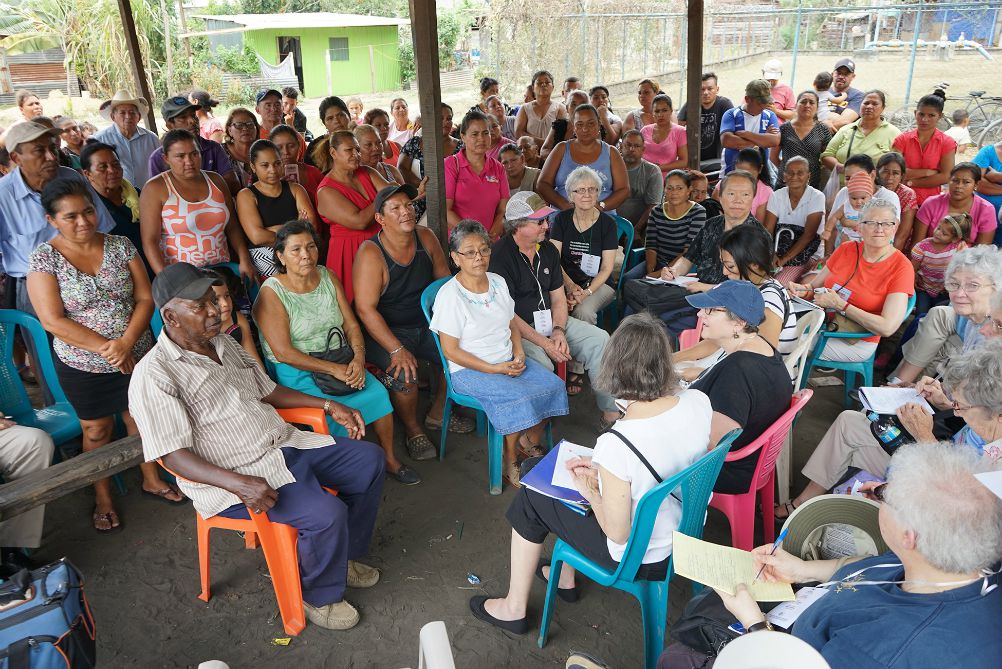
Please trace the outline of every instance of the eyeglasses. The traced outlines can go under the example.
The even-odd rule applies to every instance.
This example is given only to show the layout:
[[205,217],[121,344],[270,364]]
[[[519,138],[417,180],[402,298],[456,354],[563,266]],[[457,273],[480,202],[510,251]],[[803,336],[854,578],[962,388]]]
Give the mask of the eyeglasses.
[[962,405],[953,397],[951,392],[945,392],[946,398],[950,401],[952,410],[955,412],[960,411],[967,411],[974,408],[976,408],[980,405]]
[[871,226],[880,229],[893,227],[898,224],[896,221],[883,221],[863,220],[858,224],[866,226]]
[[975,282],[970,282],[962,284],[956,281],[948,281],[944,283],[945,289],[949,292],[958,292],[962,290],[965,293],[970,294],[978,292],[982,288],[987,286],[994,287],[995,283],[983,284]]
[[885,496],[887,484],[886,482],[879,485],[872,489],[870,493],[877,501],[881,502],[885,502]]
[[465,252],[457,251],[453,251],[458,255],[471,260],[479,256],[481,258],[489,258],[492,252],[492,248],[488,247],[483,249],[475,250]]
[[714,312],[727,313],[728,309],[720,307],[716,308],[702,308],[699,310],[707,314],[714,313]]
[[600,189],[593,187],[586,187],[572,190],[571,192],[578,195],[594,195],[598,193]]
[[230,127],[239,130],[246,130],[255,128],[256,123],[250,122],[235,122],[230,124]]
[[989,324],[993,331],[997,333],[1002,332],[1002,322],[994,318],[989,318],[985,321],[988,326]]

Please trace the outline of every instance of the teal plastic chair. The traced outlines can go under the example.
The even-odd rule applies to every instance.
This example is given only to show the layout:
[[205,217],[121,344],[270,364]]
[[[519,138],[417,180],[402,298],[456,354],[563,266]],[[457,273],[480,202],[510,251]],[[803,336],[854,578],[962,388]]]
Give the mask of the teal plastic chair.
[[617,326],[621,318],[622,310],[620,299],[624,277],[629,268],[627,265],[631,255],[635,232],[632,222],[621,216],[615,215],[617,230],[617,240],[625,237],[624,254],[624,261],[615,288],[615,295],[613,301],[598,313],[598,322],[613,329]]
[[[865,361],[853,362],[832,361],[820,357],[830,339],[863,339],[874,336],[871,332],[852,333],[838,332],[830,332],[822,326],[817,341],[806,365],[806,369],[801,378],[801,389],[806,387],[812,370],[816,366],[828,367],[844,371],[844,407],[849,408],[851,404],[851,392],[856,386],[856,375],[862,376],[862,383],[860,387],[869,387],[873,385],[873,372],[876,349]],[[906,310],[905,319],[913,311],[916,301],[916,295],[912,294],[909,298]]]
[[637,579],[637,572],[642,563],[659,510],[666,497],[679,489],[682,502],[682,518],[677,531],[696,538],[702,537],[709,499],[714,485],[732,443],[741,433],[742,429],[735,429],[723,437],[716,448],[685,469],[647,492],[639,501],[623,557],[616,569],[612,571],[596,564],[558,538],[554,547],[538,642],[540,649],[545,645],[562,566],[566,563],[598,584],[623,590],[634,596],[640,603],[644,629],[645,649],[645,669],[654,669],[664,646],[664,639],[667,622],[669,585],[674,572],[673,562],[670,558],[667,573],[663,581],[649,581]]
[[[0,311],[0,326],[3,360],[0,370],[0,407],[5,415],[9,415],[20,425],[39,428],[48,433],[56,446],[81,436],[82,432],[78,417],[62,390],[57,378],[47,335],[38,319],[21,311],[4,309]],[[35,372],[40,372],[54,399],[54,403],[40,409],[34,409],[13,361],[14,336],[18,328],[33,341],[39,358]]]
[[[500,495],[502,491],[503,437],[487,420],[483,407],[476,398],[457,392],[453,387],[448,362],[443,353],[438,335],[433,330],[432,334],[441,358],[447,390],[443,413],[440,441],[439,460],[444,460],[449,421],[451,417],[453,403],[473,409],[477,412],[477,420],[478,434],[483,434],[483,426],[485,422],[488,444],[488,461],[489,489],[491,495]],[[434,302],[439,290],[452,277],[445,277],[430,284],[421,294],[421,306],[426,319],[430,324]],[[546,424],[546,439],[548,447],[552,447],[552,434],[551,421]]]
[[[155,308],[150,321],[150,327],[154,338],[159,337],[163,327],[162,317],[158,309]],[[250,303],[253,304],[259,291],[259,285],[254,282],[245,282],[245,287]],[[218,267],[225,266],[232,270],[239,278],[240,272],[238,263],[228,262],[210,266],[206,269],[212,269]]]

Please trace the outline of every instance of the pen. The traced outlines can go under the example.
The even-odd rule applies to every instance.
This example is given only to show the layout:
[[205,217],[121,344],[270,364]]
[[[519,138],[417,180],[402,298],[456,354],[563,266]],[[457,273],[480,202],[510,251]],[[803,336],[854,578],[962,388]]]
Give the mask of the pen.
[[[779,545],[785,538],[788,532],[789,528],[785,527],[781,532],[774,542],[771,550],[770,555],[774,555]],[[753,583],[758,580],[764,570],[765,565],[763,565],[752,582]]]

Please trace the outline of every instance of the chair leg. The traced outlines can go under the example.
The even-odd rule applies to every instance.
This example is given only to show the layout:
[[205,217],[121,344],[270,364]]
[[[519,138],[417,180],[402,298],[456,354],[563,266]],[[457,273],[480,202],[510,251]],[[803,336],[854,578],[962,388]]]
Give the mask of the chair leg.
[[552,426],[552,418],[546,421],[545,430],[545,437],[548,450],[553,448],[554,441],[553,443]]
[[302,596],[297,547],[297,531],[290,526],[268,523],[266,528],[258,524],[262,546],[274,589],[285,632],[291,636],[296,636],[304,629],[306,624]]
[[502,491],[503,445],[503,436],[498,433],[494,426],[488,423],[488,458],[490,493],[492,495],[500,495]]
[[211,599],[210,582],[210,526],[199,516],[196,523],[197,543],[199,566],[199,570],[201,585],[201,592],[198,597],[202,601],[207,602]]
[[247,549],[255,549],[259,547],[259,543],[258,538],[256,533],[251,531],[247,531],[244,533],[245,547]]
[[112,476],[112,479],[120,496],[127,495],[128,489],[120,473]]
[[547,640],[548,630],[554,609],[561,570],[563,562],[555,557],[551,559],[550,569],[550,573],[547,584],[544,602],[544,608],[540,623],[540,630],[537,644],[539,648],[543,648]]
[[855,387],[856,379],[856,372],[848,370],[844,370],[844,408],[850,408],[851,402],[850,392]]
[[444,403],[441,433],[440,440],[439,460],[442,461],[444,458],[446,450],[446,442],[449,422],[451,418],[452,406],[452,400],[447,396]]
[[874,359],[872,359],[865,363],[864,362],[863,373],[863,383],[862,387],[872,387],[873,383],[874,367]]
[[664,648],[665,629],[667,624],[668,594],[667,584],[659,581],[642,582],[643,587],[638,597],[640,603],[644,628],[645,660],[644,665],[646,669],[656,669],[657,661]]
[[763,527],[763,537],[766,543],[772,543],[775,539],[775,522],[774,518],[775,510],[775,496],[774,491],[775,479],[775,475],[769,477],[768,483],[759,490],[762,509]]
[[750,552],[754,547],[755,511],[754,507],[755,493],[749,493],[741,496],[743,500],[737,502],[735,516],[729,519],[731,523],[732,546]]
[[486,436],[486,414],[481,410],[475,410],[476,420],[476,432],[478,436],[482,437]]

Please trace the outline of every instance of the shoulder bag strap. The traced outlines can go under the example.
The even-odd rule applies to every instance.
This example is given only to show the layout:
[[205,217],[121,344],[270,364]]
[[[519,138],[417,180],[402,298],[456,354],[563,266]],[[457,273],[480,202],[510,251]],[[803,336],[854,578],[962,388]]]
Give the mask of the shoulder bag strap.
[[[627,445],[654,478],[658,484],[662,484],[663,478],[657,472],[650,463],[641,453],[629,439],[616,430],[610,427],[607,432],[612,434],[619,438],[625,445]],[[681,504],[682,500],[675,491],[671,491],[671,496]]]
[[854,125],[850,138],[846,155],[846,160],[852,156],[851,150],[853,145],[854,139],[858,130],[858,125]]

